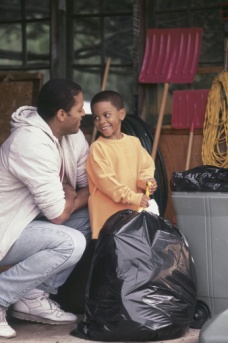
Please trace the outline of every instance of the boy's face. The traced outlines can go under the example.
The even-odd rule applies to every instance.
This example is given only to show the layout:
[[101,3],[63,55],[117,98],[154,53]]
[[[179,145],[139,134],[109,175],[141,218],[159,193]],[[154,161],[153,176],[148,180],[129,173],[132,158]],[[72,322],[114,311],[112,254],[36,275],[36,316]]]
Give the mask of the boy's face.
[[99,131],[103,137],[110,139],[119,139],[122,137],[121,132],[121,123],[124,118],[125,118],[126,112],[124,108],[120,110],[119,110],[115,107],[109,102],[105,102],[99,102],[94,104],[92,108],[92,115],[94,124],[98,132]]

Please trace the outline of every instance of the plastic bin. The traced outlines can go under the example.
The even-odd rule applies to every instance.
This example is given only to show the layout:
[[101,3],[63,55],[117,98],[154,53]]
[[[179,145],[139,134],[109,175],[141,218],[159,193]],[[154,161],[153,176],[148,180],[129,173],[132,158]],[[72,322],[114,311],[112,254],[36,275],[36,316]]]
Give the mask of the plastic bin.
[[[172,192],[172,198],[176,216],[177,226],[184,234],[187,237],[195,264],[197,277],[197,287],[200,310],[200,315],[205,316],[205,320],[202,318],[202,323],[206,321],[208,315],[206,306],[209,310],[212,317],[228,308],[228,193],[208,192]],[[207,305],[203,308],[203,304]]]
[[228,318],[228,310],[225,311],[215,316],[211,319],[205,324],[200,332],[199,338],[199,342],[202,343],[227,343],[228,339],[228,324],[227,326]]

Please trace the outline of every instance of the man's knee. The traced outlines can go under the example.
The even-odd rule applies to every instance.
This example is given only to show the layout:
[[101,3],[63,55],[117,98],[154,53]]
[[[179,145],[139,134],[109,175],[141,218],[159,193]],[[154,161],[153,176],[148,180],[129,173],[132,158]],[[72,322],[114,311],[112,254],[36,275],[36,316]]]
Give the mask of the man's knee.
[[49,252],[53,249],[53,253],[57,254],[60,264],[64,264],[64,269],[72,266],[76,264],[80,259],[84,252],[86,245],[86,239],[82,233],[72,228],[67,227],[63,225],[55,225],[54,230],[55,235],[50,235],[49,240],[52,236],[52,238],[47,247],[49,247]]
[[80,232],[76,230],[72,229],[71,232],[70,236],[71,238],[72,250],[71,255],[69,258],[68,263],[71,265],[69,266],[74,265],[79,261],[85,250],[86,246],[86,239],[84,235]]

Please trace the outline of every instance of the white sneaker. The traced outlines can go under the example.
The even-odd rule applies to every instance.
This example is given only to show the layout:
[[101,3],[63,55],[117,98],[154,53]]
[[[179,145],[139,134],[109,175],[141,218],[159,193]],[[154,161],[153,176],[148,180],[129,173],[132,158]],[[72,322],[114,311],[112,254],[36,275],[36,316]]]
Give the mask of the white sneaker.
[[31,299],[31,292],[28,298],[24,297],[19,300],[12,306],[12,310],[11,315],[16,318],[30,321],[39,322],[47,324],[69,324],[77,322],[77,318],[73,313],[64,312],[57,303],[49,299],[49,294],[39,290],[36,290],[36,297]]
[[0,337],[9,338],[15,337],[16,336],[16,332],[10,327],[6,320],[6,308],[1,306],[0,307]]

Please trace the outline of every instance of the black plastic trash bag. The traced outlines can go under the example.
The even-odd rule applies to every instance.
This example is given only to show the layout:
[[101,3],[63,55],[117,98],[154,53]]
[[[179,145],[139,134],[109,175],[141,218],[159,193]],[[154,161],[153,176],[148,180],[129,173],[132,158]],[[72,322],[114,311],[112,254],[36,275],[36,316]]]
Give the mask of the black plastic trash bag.
[[204,166],[199,166],[189,170],[185,171],[177,172],[173,172],[170,182],[172,192],[173,191],[191,191],[212,192],[210,191],[217,192],[228,192],[228,169],[215,167],[216,166],[202,165]]
[[85,311],[85,317],[73,329],[71,334],[83,339],[102,341],[146,341],[178,338],[187,331],[194,316],[194,311],[196,303],[196,280],[195,267],[190,254],[189,247],[185,238],[177,228],[160,217],[144,211],[140,212],[125,210],[116,213],[107,220],[100,233],[93,258],[86,292]]

